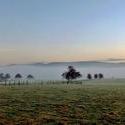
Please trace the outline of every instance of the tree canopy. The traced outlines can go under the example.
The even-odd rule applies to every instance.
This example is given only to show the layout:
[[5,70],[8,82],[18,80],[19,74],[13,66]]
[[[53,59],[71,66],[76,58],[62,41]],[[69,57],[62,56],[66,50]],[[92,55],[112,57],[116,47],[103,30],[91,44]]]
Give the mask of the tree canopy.
[[82,76],[79,71],[78,73],[75,68],[72,66],[68,66],[68,71],[63,73],[62,76],[64,78],[67,80],[67,84],[68,83],[72,80],[82,77]]

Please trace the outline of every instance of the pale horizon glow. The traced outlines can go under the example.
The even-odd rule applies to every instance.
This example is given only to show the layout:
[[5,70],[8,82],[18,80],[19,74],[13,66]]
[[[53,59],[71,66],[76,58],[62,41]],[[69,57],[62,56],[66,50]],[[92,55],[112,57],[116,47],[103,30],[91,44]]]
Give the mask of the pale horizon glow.
[[0,0],[0,15],[1,19],[0,24],[0,64],[16,64],[38,62],[48,62],[71,61],[94,60],[101,60],[111,58],[115,59],[119,58],[124,59],[125,57],[125,12],[125,1],[123,0],[87,0],[52,0],[54,1],[46,0],[23,0],[19,1],[15,0]]

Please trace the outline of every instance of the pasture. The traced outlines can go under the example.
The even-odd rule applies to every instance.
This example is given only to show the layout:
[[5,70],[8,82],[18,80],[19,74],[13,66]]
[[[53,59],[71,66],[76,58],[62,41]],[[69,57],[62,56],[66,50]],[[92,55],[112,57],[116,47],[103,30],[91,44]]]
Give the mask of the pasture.
[[125,125],[125,79],[117,80],[98,80],[86,81],[82,81],[82,84],[73,83],[71,84],[64,84],[57,82],[54,84],[45,84],[47,83],[39,84],[35,83],[27,85],[0,85],[0,125]]

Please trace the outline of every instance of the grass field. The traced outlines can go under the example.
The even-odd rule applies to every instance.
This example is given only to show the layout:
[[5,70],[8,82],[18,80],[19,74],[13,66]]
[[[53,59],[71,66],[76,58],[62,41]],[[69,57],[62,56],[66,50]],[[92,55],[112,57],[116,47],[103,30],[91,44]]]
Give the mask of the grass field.
[[18,85],[7,86],[1,85],[0,88],[0,125],[125,125],[125,80],[103,80],[99,81],[85,81],[81,84],[51,84],[45,85],[47,84],[40,85],[36,84],[28,85],[22,85],[18,86]]

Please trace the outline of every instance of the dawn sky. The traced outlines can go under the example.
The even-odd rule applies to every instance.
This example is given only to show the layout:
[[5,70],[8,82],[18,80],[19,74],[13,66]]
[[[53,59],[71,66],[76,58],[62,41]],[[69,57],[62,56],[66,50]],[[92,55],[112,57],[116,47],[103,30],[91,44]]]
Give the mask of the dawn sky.
[[39,62],[48,61],[70,61],[93,60],[111,58],[125,58],[125,0],[0,0],[0,64],[21,63]]

